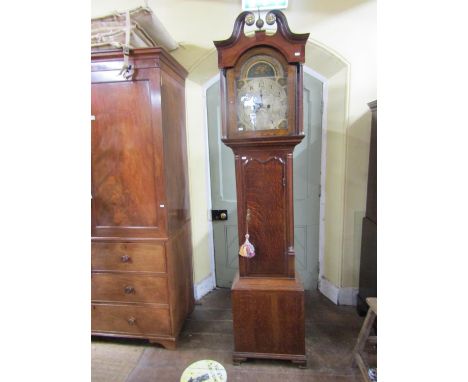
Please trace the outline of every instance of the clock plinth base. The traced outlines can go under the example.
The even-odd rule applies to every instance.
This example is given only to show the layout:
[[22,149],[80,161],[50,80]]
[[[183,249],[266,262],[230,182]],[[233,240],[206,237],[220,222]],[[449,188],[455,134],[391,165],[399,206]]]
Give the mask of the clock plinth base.
[[301,367],[306,367],[305,340],[304,291],[302,283],[297,279],[262,278],[258,277],[253,278],[240,278],[237,273],[231,289],[233,313],[234,337],[234,347],[233,362],[237,364],[250,358],[290,360]]

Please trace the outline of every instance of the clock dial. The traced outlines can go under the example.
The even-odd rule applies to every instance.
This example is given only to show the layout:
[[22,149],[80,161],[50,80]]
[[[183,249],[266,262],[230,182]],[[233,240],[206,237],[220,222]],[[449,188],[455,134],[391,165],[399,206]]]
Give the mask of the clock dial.
[[238,114],[239,130],[258,130],[281,129],[287,128],[287,95],[285,87],[280,84],[276,78],[261,78],[257,78],[244,80],[237,83],[238,89]]
[[263,55],[261,56],[254,56],[243,65],[240,76],[236,81],[237,97],[237,131],[250,131],[284,129],[288,129],[288,110],[287,79],[284,75],[281,65],[274,58]]

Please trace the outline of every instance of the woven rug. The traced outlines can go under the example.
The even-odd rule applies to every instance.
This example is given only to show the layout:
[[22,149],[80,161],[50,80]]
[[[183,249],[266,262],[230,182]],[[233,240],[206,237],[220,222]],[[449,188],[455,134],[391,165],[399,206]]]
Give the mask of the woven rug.
[[146,348],[140,345],[119,344],[104,342],[92,342],[91,361],[91,368],[92,382],[124,382],[129,374],[136,366],[140,357]]

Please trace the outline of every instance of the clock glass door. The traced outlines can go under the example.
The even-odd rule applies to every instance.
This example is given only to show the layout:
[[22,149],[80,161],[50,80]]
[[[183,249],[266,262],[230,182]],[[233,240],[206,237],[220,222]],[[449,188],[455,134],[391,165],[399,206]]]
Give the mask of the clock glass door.
[[287,78],[282,66],[275,58],[265,55],[259,55],[252,57],[243,64],[241,69],[239,78],[236,80],[237,98],[237,127],[238,131],[272,130],[288,128],[288,99]]
[[234,67],[226,70],[226,81],[225,85],[229,92],[227,96],[230,101],[226,103],[226,111],[229,122],[227,126],[227,139],[244,139],[260,137],[292,135],[295,125],[295,106],[297,95],[297,67],[289,64],[279,52],[267,47],[253,48],[240,58]]

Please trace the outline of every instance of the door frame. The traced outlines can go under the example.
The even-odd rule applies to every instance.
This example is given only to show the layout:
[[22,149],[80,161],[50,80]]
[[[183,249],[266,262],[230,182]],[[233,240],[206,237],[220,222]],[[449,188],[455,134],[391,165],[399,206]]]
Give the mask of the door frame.
[[[323,278],[323,265],[325,249],[325,226],[326,176],[327,120],[328,98],[328,82],[326,78],[306,65],[303,65],[303,71],[321,82],[323,87],[322,94],[322,125],[321,168],[319,214],[319,246],[318,283]],[[208,252],[209,252],[212,289],[216,288],[216,276],[214,246],[213,225],[211,214],[212,205],[211,192],[211,177],[209,159],[208,128],[207,99],[206,94],[208,89],[220,79],[219,72],[202,85],[203,92],[202,99],[203,97],[205,142],[207,149],[205,153],[205,168],[207,172],[206,180],[208,215]]]
[[327,121],[328,99],[328,82],[326,78],[306,65],[303,65],[303,71],[318,80],[322,82],[323,89],[322,90],[322,128],[321,163],[321,169],[319,211],[319,249],[318,282],[319,283],[323,276],[323,271],[325,247],[325,227],[326,187],[327,149]]
[[211,213],[212,208],[211,187],[211,175],[209,159],[209,149],[208,128],[207,91],[211,86],[220,80],[220,74],[218,73],[205,83],[203,84],[202,88],[203,93],[202,93],[204,113],[203,114],[204,119],[203,123],[204,127],[204,131],[205,147],[207,148],[205,151],[205,167],[207,176],[206,177],[206,189],[207,191],[206,198],[208,210],[207,212],[208,226],[208,253],[210,261],[211,283],[210,281],[211,287],[209,290],[217,288],[216,281],[216,277],[214,245],[213,223]]

